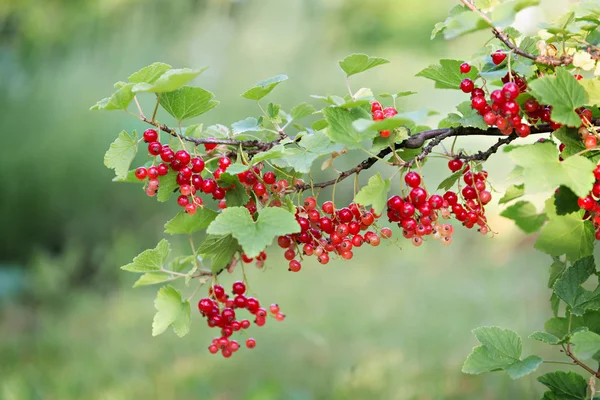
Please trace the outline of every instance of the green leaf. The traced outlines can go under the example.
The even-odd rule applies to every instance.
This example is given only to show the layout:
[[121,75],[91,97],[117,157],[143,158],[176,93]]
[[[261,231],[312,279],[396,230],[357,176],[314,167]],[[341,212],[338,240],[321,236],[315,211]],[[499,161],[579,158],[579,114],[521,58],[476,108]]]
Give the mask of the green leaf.
[[276,145],[266,152],[262,152],[253,157],[251,161],[254,164],[258,163],[262,161],[274,159],[278,159],[283,157],[285,153],[285,147],[282,145]]
[[527,201],[520,201],[505,209],[500,215],[506,218],[514,220],[516,225],[526,233],[533,233],[538,231],[548,219],[545,213],[539,214],[533,204]]
[[129,81],[133,83],[153,83],[162,75],[172,67],[170,65],[159,62],[156,62],[152,64],[143,68],[129,76]]
[[173,280],[177,278],[172,276],[167,273],[163,272],[149,272],[140,276],[140,278],[136,281],[132,287],[134,288],[162,283],[167,282]]
[[172,195],[179,187],[176,180],[177,178],[177,173],[174,171],[169,171],[168,175],[159,176],[159,187],[157,195],[157,200],[160,202],[165,202],[169,200]]
[[523,188],[525,188],[524,184],[516,185],[513,184],[507,188],[505,195],[499,200],[499,204],[505,204],[511,201],[521,197],[524,195],[525,189]]
[[529,89],[539,102],[553,106],[551,114],[552,120],[565,125],[578,127],[581,123],[581,119],[574,110],[587,104],[588,100],[588,96],[584,88],[568,70],[563,67],[556,68],[556,76],[547,75],[529,83]]
[[375,213],[379,214],[383,211],[385,207],[390,186],[390,182],[388,179],[384,180],[378,172],[377,174],[369,178],[368,184],[360,189],[354,199],[355,203],[363,206],[372,205]]
[[335,152],[339,152],[343,147],[339,144],[333,143],[325,133],[321,132],[316,132],[312,134],[303,135],[299,142],[294,146],[290,146],[285,148],[280,160],[274,160],[273,162],[280,167],[284,167],[288,166],[292,168],[297,172],[302,173],[306,173],[310,172],[311,164],[318,158],[324,155],[330,155]]
[[249,90],[242,94],[242,97],[252,100],[258,101],[267,95],[280,83],[288,79],[287,75],[278,75],[256,83],[256,84]]
[[537,378],[538,381],[549,388],[556,396],[554,399],[559,400],[586,400],[587,390],[587,384],[586,379],[574,372],[569,372],[558,371],[554,372],[548,373]]
[[213,100],[214,94],[198,87],[185,86],[170,92],[160,94],[160,104],[167,112],[179,121],[195,117],[200,115],[210,110],[218,105],[218,101]]
[[408,96],[412,95],[417,94],[417,92],[411,91],[403,91],[401,92],[395,93],[389,94],[391,93],[383,93],[379,95],[380,97],[385,98],[394,98],[394,99]]
[[463,365],[462,372],[470,374],[478,374],[503,369],[508,373],[511,378],[516,379],[532,372],[541,364],[542,360],[536,356],[530,356],[522,360],[520,359],[522,350],[521,338],[513,331],[494,327],[482,327],[474,330],[473,332],[482,346],[475,347]]
[[442,181],[438,186],[437,190],[443,190],[447,191],[456,184],[456,183],[462,176],[462,170],[460,170],[453,173]]
[[270,245],[275,237],[292,233],[296,233],[300,232],[300,228],[294,216],[287,211],[280,208],[275,208],[269,207],[262,210],[258,213],[258,217],[255,222],[246,207],[228,207],[222,211],[220,215],[208,226],[207,233],[213,235],[226,235],[231,234],[239,243],[248,257],[255,257],[269,245]]
[[600,287],[593,292],[586,290],[580,286],[596,271],[594,257],[590,256],[581,259],[577,261],[558,278],[554,286],[554,290],[558,297],[571,307],[571,313],[578,315],[582,315],[584,309],[600,308]]
[[245,119],[232,124],[232,134],[236,135],[244,132],[253,131],[257,132],[261,130],[261,125],[256,117],[249,117]]
[[312,115],[316,110],[313,106],[308,103],[305,102],[298,105],[292,108],[291,112],[291,116],[292,120],[297,120]]
[[569,260],[575,261],[581,258],[592,254],[595,240],[595,231],[593,225],[588,221],[583,221],[581,212],[569,214],[564,216],[556,215],[554,205],[550,198],[550,202],[546,204],[546,213],[549,218],[549,222],[542,228],[539,236],[534,246],[537,249],[553,256],[560,256],[565,254]]
[[315,131],[320,131],[326,128],[329,124],[327,120],[325,119],[320,119],[316,121],[315,121],[311,124],[311,128]]
[[154,82],[150,83],[143,82],[135,85],[132,90],[134,93],[141,92],[146,92],[161,93],[174,91],[180,88],[195,78],[207,69],[209,67],[205,67],[201,69],[191,69],[187,68],[179,69],[172,69],[168,70],[159,76]]
[[466,78],[475,79],[478,74],[478,69],[471,65],[471,71],[467,74],[462,74],[460,71],[460,66],[463,62],[458,60],[442,59],[439,65],[431,65],[420,72],[416,76],[427,78],[435,81],[435,88],[444,89],[455,89],[459,90],[460,83]]
[[209,234],[197,250],[197,253],[203,257],[203,259],[211,259],[212,272],[217,273],[227,266],[232,260],[235,253],[241,250],[241,249],[237,241],[230,235],[211,235]]
[[550,267],[550,274],[548,282],[548,287],[553,288],[555,284],[557,279],[561,277],[567,267],[566,263],[562,261],[557,257],[553,257],[554,261]]
[[240,182],[236,175],[233,175],[227,172],[221,174],[220,179],[219,177],[218,182],[222,187],[234,185],[234,188],[227,190],[225,199],[228,207],[234,207],[241,206],[247,203],[249,197],[244,186]]
[[131,272],[154,272],[162,270],[166,260],[170,252],[170,245],[168,241],[163,238],[154,249],[147,249],[134,258],[132,263],[122,266],[120,269]]
[[137,152],[137,132],[134,130],[131,136],[126,131],[122,131],[114,142],[110,146],[104,157],[104,165],[109,168],[115,170],[116,177],[120,179],[125,179],[128,173],[131,164]]
[[509,154],[515,163],[523,167],[523,176],[526,189],[528,193],[554,190],[561,185],[568,186],[577,196],[587,196],[595,181],[593,173],[594,165],[591,161],[581,156],[572,156],[560,163],[558,156],[558,150],[552,142],[544,142],[521,146],[513,149]]
[[152,335],[156,336],[164,332],[167,328],[172,327],[177,336],[182,337],[188,333],[190,328],[190,305],[187,300],[183,300],[180,292],[169,285],[159,289],[154,304],[157,311],[154,318],[152,328]]
[[374,131],[378,132],[382,130],[392,130],[401,127],[405,126],[409,120],[395,116],[379,121],[374,121],[371,119],[356,119],[352,124],[355,130],[359,132],[364,132],[368,130]]
[[488,23],[476,13],[461,5],[455,5],[449,12],[447,19],[443,22],[437,23],[431,35],[431,39],[433,39],[443,32],[446,41],[474,31],[485,29],[490,27]]
[[577,82],[583,86],[585,90],[588,97],[588,101],[587,105],[591,106],[593,105],[600,106],[600,80],[596,79],[584,79]]
[[484,130],[488,129],[489,126],[484,122],[483,118],[476,110],[471,107],[471,101],[466,101],[461,103],[456,107],[460,114],[451,113],[439,123],[439,128],[447,128],[460,126],[471,127],[475,127]]
[[578,359],[585,360],[590,359],[594,357],[600,350],[600,335],[593,332],[587,331],[582,331],[576,333],[572,336],[570,341],[574,345],[573,352]]
[[216,217],[218,213],[206,207],[201,207],[192,216],[181,210],[176,216],[165,224],[165,233],[172,234],[191,234],[206,228]]
[[135,95],[132,91],[134,84],[130,83],[125,85],[121,87],[109,97],[103,99],[99,101],[93,106],[89,110],[126,110],[128,106],[135,96]]
[[532,339],[548,344],[552,345],[556,345],[559,344],[560,340],[559,338],[549,333],[541,331],[539,331],[532,333],[528,338]]
[[491,14],[491,17],[495,27],[503,28],[512,25],[515,21],[516,14],[520,11],[528,7],[540,5],[540,0],[510,0],[501,2],[498,6],[494,8]]
[[353,54],[346,57],[342,60],[338,62],[340,66],[347,76],[351,76],[365,71],[372,68],[385,64],[389,63],[389,61],[385,59],[377,57],[371,57],[365,54]]
[[360,133],[355,130],[352,124],[353,120],[352,114],[347,110],[343,108],[333,107],[328,107],[323,110],[326,119],[329,124],[326,133],[333,142],[342,144],[351,149],[356,149],[361,148],[361,142],[367,140],[372,140],[377,133],[373,131],[368,130],[364,132]]
[[556,208],[557,215],[566,215],[575,212],[580,211],[580,207],[578,205],[578,196],[573,193],[568,187],[564,186],[560,186],[557,191],[554,195],[554,204]]

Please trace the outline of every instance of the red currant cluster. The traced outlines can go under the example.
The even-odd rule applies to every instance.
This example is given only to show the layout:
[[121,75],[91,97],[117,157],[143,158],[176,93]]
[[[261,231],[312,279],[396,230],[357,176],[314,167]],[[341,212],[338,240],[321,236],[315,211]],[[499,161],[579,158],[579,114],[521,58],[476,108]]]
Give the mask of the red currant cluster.
[[[371,102],[371,107],[372,117],[374,121],[380,121],[385,119],[390,118],[398,114],[398,111],[393,107],[387,107],[384,109],[382,109],[382,105],[377,101]],[[386,138],[390,136],[391,132],[387,130],[380,131],[380,136]]]
[[381,216],[369,211],[354,203],[340,209],[336,209],[332,201],[324,202],[319,211],[315,198],[309,197],[304,200],[304,205],[297,209],[296,218],[301,230],[301,233],[283,236],[278,237],[278,245],[285,250],[284,256],[289,262],[289,271],[298,272],[301,268],[301,262],[302,256],[316,256],[319,263],[325,264],[329,262],[331,253],[336,254],[348,260],[353,258],[353,249],[362,246],[365,242],[372,246],[379,246],[382,237],[386,239],[392,237],[392,231],[388,228],[381,228],[377,234],[375,220]]
[[[221,329],[221,336],[213,339],[212,343],[208,348],[210,353],[215,354],[220,350],[223,357],[228,358],[241,347],[238,342],[230,339],[234,332],[248,329],[252,323],[247,319],[239,320],[236,319],[236,310],[246,309],[250,313],[255,316],[254,323],[257,326],[265,326],[267,318],[269,314],[266,309],[262,308],[259,301],[253,297],[245,297],[246,285],[240,281],[236,281],[232,286],[232,300],[221,285],[216,285],[212,286],[209,291],[209,297],[201,299],[198,304],[198,308],[202,316],[207,318],[208,327]],[[285,318],[285,314],[281,313],[278,304],[272,304],[269,309],[271,315],[278,321],[283,321]],[[251,349],[257,345],[255,339],[250,338],[246,340],[246,347]]]
[[[270,171],[262,173],[262,164],[258,164],[248,170],[237,175],[239,181],[246,189],[247,193],[253,192],[255,196],[263,205],[267,204],[272,207],[281,207],[282,203],[281,200],[288,190],[290,185],[287,179],[282,179],[278,180],[274,172]],[[251,198],[245,206],[249,210],[252,215],[257,211],[255,200]],[[294,187],[304,185],[304,181],[300,179],[295,179],[293,183]]]
[[593,172],[596,180],[591,192],[586,197],[578,198],[578,206],[585,211],[583,218],[585,220],[590,220],[593,224],[595,228],[595,234],[596,240],[600,240],[600,206],[599,202],[600,196],[600,166],[596,166]]
[[[149,179],[146,189],[147,196],[154,196],[157,192],[159,185],[158,176],[164,176],[171,170],[177,172],[176,181],[179,187],[180,195],[177,200],[178,204],[189,214],[194,214],[199,206],[203,206],[203,199],[196,194],[199,193],[210,194],[214,199],[219,201],[219,208],[226,208],[225,199],[226,191],[232,187],[221,187],[217,182],[222,173],[231,165],[231,160],[223,155],[218,161],[219,168],[212,172],[212,177],[204,178],[200,175],[205,169],[205,161],[199,156],[192,157],[188,151],[184,150],[175,151],[170,148],[168,144],[161,144],[158,139],[158,132],[153,129],[147,129],[143,135],[144,141],[148,143],[148,153],[156,159],[158,155],[163,162],[157,166],[136,168],[135,176],[140,180]],[[211,151],[216,148],[217,144],[205,144],[205,151]]]

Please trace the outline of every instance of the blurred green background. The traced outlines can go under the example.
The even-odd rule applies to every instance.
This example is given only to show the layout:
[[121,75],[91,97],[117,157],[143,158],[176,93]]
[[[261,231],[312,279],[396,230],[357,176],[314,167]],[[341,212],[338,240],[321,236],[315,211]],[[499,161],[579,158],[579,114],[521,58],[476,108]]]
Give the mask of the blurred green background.
[[[532,242],[501,217],[491,217],[491,225],[498,234],[491,238],[457,227],[452,247],[432,241],[417,249],[405,242],[357,251],[352,262],[306,263],[301,273],[289,274],[281,253],[271,252],[265,271],[251,271],[249,279],[262,302],[279,302],[288,319],[253,331],[259,345],[252,351],[241,351],[229,360],[209,355],[206,348],[213,334],[195,312],[190,335],[180,340],[171,332],[151,338],[154,287],[132,290],[133,277],[118,269],[143,249],[153,247],[163,235],[162,226],[178,210],[175,204],[165,205],[145,196],[139,186],[112,183],[113,172],[103,167],[103,154],[121,129],[146,129],[127,114],[89,112],[88,107],[111,92],[113,82],[156,60],[180,67],[212,66],[195,83],[214,92],[222,104],[196,122],[229,124],[258,113],[254,104],[238,96],[257,81],[283,72],[291,78],[275,90],[271,98],[289,109],[312,94],[345,94],[345,83],[336,61],[355,51],[388,58],[392,63],[352,79],[353,88],[370,87],[377,93],[416,89],[420,94],[402,100],[400,107],[407,112],[432,108],[446,114],[464,97],[453,91],[434,91],[431,83],[413,75],[440,58],[465,59],[489,38],[484,33],[449,42],[428,40],[432,28],[455,2],[447,0],[163,0],[4,0],[0,2],[0,117],[2,144],[0,219],[3,227],[0,240],[0,399],[222,399],[419,399],[535,399],[543,391],[533,375],[514,382],[501,373],[475,377],[460,373],[462,362],[476,342],[469,331],[480,325],[497,325],[515,330],[523,336],[541,328],[550,314],[545,283],[550,258],[532,251]],[[542,1],[542,6],[519,17],[520,28],[536,31],[535,24],[564,10],[568,1]],[[511,168],[502,154],[488,164],[492,184],[499,192],[508,185],[506,178]],[[433,159],[424,169],[428,185],[435,188],[445,172],[444,161]],[[529,340],[525,340],[524,350],[559,360],[560,356]],[[462,142],[464,148],[488,144],[484,139]],[[341,169],[358,161],[349,157],[338,162]],[[239,272],[223,278],[227,285],[239,278]],[[349,190],[337,192],[349,201]]]

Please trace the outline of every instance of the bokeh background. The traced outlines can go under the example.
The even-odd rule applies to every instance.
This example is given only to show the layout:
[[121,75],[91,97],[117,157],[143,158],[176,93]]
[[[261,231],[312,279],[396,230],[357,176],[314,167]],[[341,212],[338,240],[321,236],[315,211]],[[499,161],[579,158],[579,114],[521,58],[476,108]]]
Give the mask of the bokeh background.
[[[285,322],[254,330],[258,345],[253,351],[241,351],[228,360],[208,354],[206,348],[213,334],[195,312],[190,335],[180,340],[170,331],[154,339],[150,333],[156,287],[131,290],[134,277],[118,269],[142,250],[154,246],[163,235],[162,226],[178,209],[147,197],[137,185],[111,183],[113,172],[103,167],[103,154],[121,129],[144,129],[140,122],[121,112],[89,112],[88,107],[111,92],[112,83],[156,60],[178,67],[212,66],[195,83],[214,92],[222,105],[196,121],[229,124],[258,113],[253,103],[238,96],[257,81],[283,72],[291,78],[275,90],[270,98],[288,109],[315,94],[345,94],[345,83],[336,61],[355,51],[389,58],[392,63],[351,79],[354,88],[371,87],[376,93],[413,90],[420,92],[399,102],[404,112],[433,109],[447,114],[464,97],[456,91],[434,91],[432,83],[413,75],[439,58],[466,59],[489,38],[483,33],[449,42],[428,39],[432,28],[455,2],[447,0],[0,0],[0,223],[0,399],[163,399],[297,399],[536,399],[543,390],[532,375],[515,382],[503,374],[472,377],[460,373],[462,362],[476,342],[470,331],[480,325],[497,325],[515,330],[524,337],[542,327],[550,312],[545,282],[550,258],[531,249],[533,241],[497,215],[497,208],[490,208],[491,225],[498,234],[491,238],[457,227],[453,245],[447,248],[431,241],[417,249],[405,242],[357,251],[352,262],[337,261],[325,266],[307,261],[301,273],[290,274],[280,252],[271,251],[265,271],[251,271],[249,278],[261,301],[279,303],[288,316]],[[564,11],[568,1],[545,0],[540,7],[519,14],[518,28],[536,33],[538,23]],[[490,180],[499,193],[510,183],[505,179],[512,168],[502,153],[489,162]],[[434,188],[446,172],[443,160],[432,159],[424,168],[428,185]],[[556,359],[560,356],[525,338],[524,351]],[[468,148],[488,144],[484,139],[461,140],[460,146]],[[338,164],[341,169],[358,161],[349,157]],[[339,189],[336,196],[350,198],[349,190]],[[222,279],[228,284],[239,277],[235,273]]]

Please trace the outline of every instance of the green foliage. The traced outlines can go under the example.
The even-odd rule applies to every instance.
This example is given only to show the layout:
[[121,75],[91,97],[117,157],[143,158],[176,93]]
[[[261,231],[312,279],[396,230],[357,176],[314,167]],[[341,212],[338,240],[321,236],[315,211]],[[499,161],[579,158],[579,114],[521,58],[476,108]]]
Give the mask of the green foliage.
[[439,128],[446,128],[462,126],[467,127],[474,127],[485,130],[489,127],[484,121],[482,116],[477,111],[471,107],[471,101],[466,101],[459,104],[457,108],[460,114],[451,113],[439,123]]
[[556,68],[556,76],[545,76],[534,81],[529,84],[530,89],[538,101],[553,106],[551,116],[554,121],[569,126],[580,126],[581,120],[575,111],[575,109],[586,105],[588,101],[588,96],[585,89],[576,79],[571,72],[562,67]]
[[596,355],[600,350],[600,335],[593,332],[587,331],[581,331],[575,333],[571,338],[570,343],[574,345],[573,352],[575,356],[582,360],[586,360],[597,357]]
[[213,235],[232,235],[242,247],[245,254],[249,257],[256,257],[272,242],[275,237],[288,234],[300,232],[300,228],[293,215],[287,211],[280,208],[274,208],[270,207],[259,211],[258,216],[255,222],[246,207],[228,207],[220,213],[214,221],[207,227],[207,233]]
[[179,187],[176,180],[177,176],[176,172],[172,171],[168,171],[170,172],[166,175],[158,177],[160,183],[157,195],[157,200],[160,202],[165,202],[169,200],[172,195]]
[[489,27],[489,24],[478,15],[472,12],[466,7],[463,5],[455,5],[449,12],[447,19],[443,22],[437,23],[431,35],[431,39],[433,39],[441,33],[443,33],[445,39],[449,40],[471,32],[484,29]]
[[551,392],[545,392],[543,400],[586,400],[587,396],[587,383],[585,379],[577,373],[558,371],[545,374],[537,378],[538,381],[549,388]]
[[503,370],[507,372],[512,379],[517,379],[530,373],[536,370],[542,362],[541,358],[537,356],[529,356],[521,361],[522,345],[521,338],[513,331],[496,327],[482,327],[474,330],[473,332],[481,345],[474,348],[472,352],[467,358],[463,366],[463,372],[470,374],[477,374],[499,370]]
[[279,75],[266,79],[257,83],[250,89],[242,94],[242,97],[252,100],[258,101],[267,95],[280,83],[288,79],[287,75]]
[[156,62],[152,64],[141,69],[129,76],[128,80],[132,83],[146,83],[150,84],[155,82],[159,77],[172,68],[170,65],[160,62]]
[[135,95],[132,91],[134,85],[132,82],[121,87],[109,97],[103,99],[99,101],[93,106],[89,110],[126,110],[128,106],[131,102],[135,96]]
[[379,173],[378,173],[370,178],[369,179],[368,184],[360,189],[354,198],[354,203],[364,206],[372,205],[375,213],[379,214],[384,210],[388,196],[388,194],[390,187],[390,179],[383,179]]
[[191,320],[190,319],[190,306],[189,301],[182,299],[181,294],[178,290],[169,285],[159,290],[155,299],[154,304],[157,311],[154,318],[152,326],[152,335],[156,336],[162,333],[171,326],[178,337],[182,337],[189,333]]
[[597,270],[592,256],[579,259],[574,263],[572,267],[568,268],[556,282],[554,288],[556,295],[569,306],[572,314],[577,315],[583,315],[585,310],[594,310],[600,308],[600,285],[595,291],[588,291],[580,286]]
[[170,251],[170,245],[167,240],[163,239],[157,245],[154,249],[149,249],[144,251],[134,258],[132,263],[122,266],[120,269],[131,272],[154,272],[162,270]]
[[545,214],[539,214],[533,204],[527,201],[520,201],[505,209],[501,214],[503,217],[514,220],[516,225],[526,233],[533,233],[538,231],[548,219]]
[[552,345],[556,345],[559,344],[560,340],[559,338],[549,333],[541,331],[539,331],[532,333],[528,338],[532,339],[548,344]]
[[206,207],[201,207],[192,215],[188,214],[183,211],[181,211],[172,219],[165,224],[165,233],[172,234],[191,234],[204,229],[216,218],[217,214],[216,212]]
[[500,204],[505,204],[510,202],[521,197],[525,194],[525,185],[523,184],[515,185],[513,184],[507,188],[505,195],[497,202]]
[[195,117],[200,115],[210,110],[218,105],[218,101],[213,100],[215,94],[197,87],[185,86],[170,92],[160,94],[159,100],[162,107],[171,115],[179,121]]
[[104,165],[109,168],[115,170],[116,178],[123,179],[127,176],[130,166],[137,152],[137,134],[135,130],[131,136],[126,131],[122,131],[114,142],[110,146],[104,157]]
[[230,263],[233,257],[241,248],[237,241],[233,237],[232,235],[210,235],[209,233],[196,252],[204,258],[211,260],[211,265],[213,273],[218,273]]
[[442,59],[439,65],[431,65],[418,73],[416,76],[424,77],[435,81],[435,88],[442,89],[458,89],[462,80],[466,78],[475,79],[478,73],[478,69],[474,66],[471,67],[471,71],[467,74],[462,74],[459,68],[462,63],[463,62],[458,60]]
[[308,103],[302,103],[292,108],[290,113],[292,120],[298,120],[304,118],[313,114],[316,110],[313,106]]
[[266,158],[267,156],[281,157],[273,161],[275,165],[282,167],[290,167],[299,173],[308,173],[315,160],[322,156],[331,154],[342,150],[343,146],[332,141],[324,132],[316,132],[312,134],[303,135],[297,144],[291,144],[285,147],[280,147],[274,148],[267,153],[264,153]]
[[342,144],[351,149],[361,148],[361,142],[373,139],[376,134],[377,133],[371,130],[366,130],[363,132],[357,132],[353,125],[353,114],[345,108],[333,107],[328,107],[323,110],[323,112],[329,125],[326,132],[327,135],[333,142]]
[[146,82],[139,83],[134,86],[132,90],[134,93],[143,92],[148,92],[157,93],[174,91],[182,87],[205,71],[208,67],[200,69],[191,69],[187,68],[179,69],[170,69],[160,75],[157,79],[150,83]]
[[378,66],[389,63],[389,61],[385,59],[377,57],[371,57],[365,54],[353,54],[346,57],[342,60],[338,62],[343,71],[345,72],[348,77],[365,71]]

